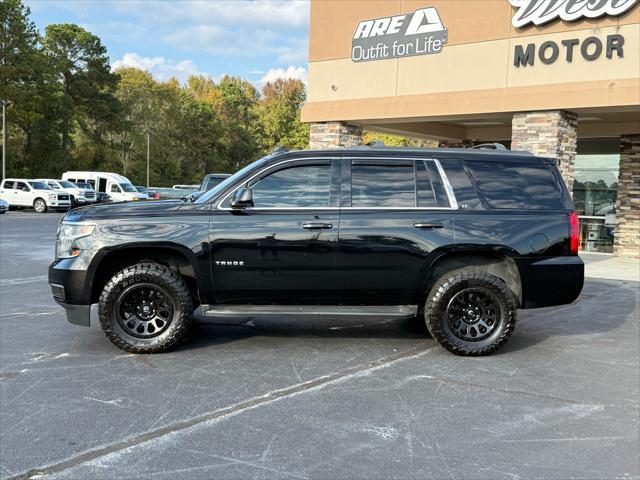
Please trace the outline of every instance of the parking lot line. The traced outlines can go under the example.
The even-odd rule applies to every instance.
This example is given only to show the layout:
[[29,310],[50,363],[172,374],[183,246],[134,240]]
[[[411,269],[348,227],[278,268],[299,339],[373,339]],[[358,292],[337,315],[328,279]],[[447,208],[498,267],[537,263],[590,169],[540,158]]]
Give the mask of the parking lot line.
[[183,431],[204,424],[215,423],[240,414],[275,402],[302,394],[323,389],[328,386],[363,376],[381,369],[389,367],[399,362],[423,356],[436,346],[434,342],[428,342],[410,350],[381,358],[367,364],[340,371],[336,373],[268,392],[262,395],[245,400],[232,405],[157,429],[140,434],[123,441],[113,443],[107,446],[86,451],[81,454],[61,462],[30,470],[12,477],[11,480],[25,480],[37,476],[54,474],[84,463],[134,447],[170,434]]

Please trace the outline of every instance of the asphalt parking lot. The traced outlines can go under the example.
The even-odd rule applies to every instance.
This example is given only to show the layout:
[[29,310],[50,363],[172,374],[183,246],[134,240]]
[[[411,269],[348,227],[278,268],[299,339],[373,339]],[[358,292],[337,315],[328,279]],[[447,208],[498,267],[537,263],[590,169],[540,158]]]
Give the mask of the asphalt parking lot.
[[68,324],[49,292],[46,275],[53,253],[58,214],[39,215],[25,211],[0,215],[0,477],[5,478],[219,478],[385,478],[509,479],[544,478],[570,479],[639,478],[640,307],[638,282],[588,277],[581,297],[575,304],[549,309],[521,311],[514,336],[501,353],[485,358],[459,358],[438,347],[419,322],[351,319],[281,320],[251,319],[215,324],[198,322],[188,342],[172,353],[149,356],[126,354],[109,343],[94,320],[90,329]]

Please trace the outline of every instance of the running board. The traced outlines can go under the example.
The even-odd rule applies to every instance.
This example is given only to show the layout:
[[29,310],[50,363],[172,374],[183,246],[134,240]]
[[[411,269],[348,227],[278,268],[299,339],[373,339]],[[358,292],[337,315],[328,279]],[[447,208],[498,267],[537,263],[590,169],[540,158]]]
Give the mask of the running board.
[[418,306],[414,305],[370,306],[315,305],[311,306],[301,305],[201,305],[195,313],[209,317],[244,317],[267,316],[282,316],[286,315],[301,316],[356,316],[379,317],[392,317],[403,318],[412,317],[417,314]]

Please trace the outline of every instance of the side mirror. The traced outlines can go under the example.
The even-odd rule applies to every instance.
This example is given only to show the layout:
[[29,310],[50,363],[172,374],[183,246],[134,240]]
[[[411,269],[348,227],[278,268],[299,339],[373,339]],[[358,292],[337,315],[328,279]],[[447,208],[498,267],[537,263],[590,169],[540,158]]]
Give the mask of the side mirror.
[[240,209],[253,206],[252,191],[250,188],[240,188],[235,191],[231,198],[230,203],[231,208]]
[[22,191],[26,192],[30,192],[30,191],[29,187],[25,186],[23,188],[22,186]]

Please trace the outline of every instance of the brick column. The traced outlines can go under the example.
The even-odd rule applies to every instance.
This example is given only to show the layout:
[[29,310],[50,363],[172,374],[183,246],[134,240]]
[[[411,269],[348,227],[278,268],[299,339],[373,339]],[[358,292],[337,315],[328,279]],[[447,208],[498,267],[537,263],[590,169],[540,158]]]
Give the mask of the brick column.
[[621,137],[620,151],[621,155],[619,169],[618,192],[616,206],[616,227],[614,245],[614,253],[621,256],[640,257],[640,134]]
[[362,144],[362,128],[358,126],[352,125],[342,122],[323,122],[319,123],[312,123],[310,126],[310,149],[329,149],[334,148],[356,146]]
[[577,115],[573,112],[562,110],[525,112],[514,114],[512,122],[512,150],[527,150],[537,156],[550,157],[558,159],[560,172],[571,194],[573,185],[573,169],[577,145]]

